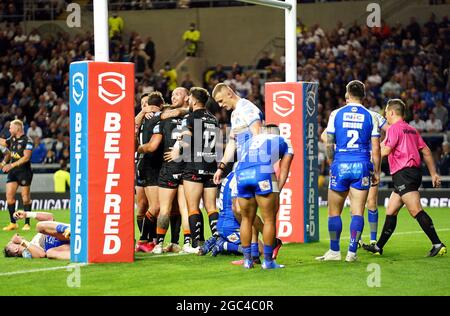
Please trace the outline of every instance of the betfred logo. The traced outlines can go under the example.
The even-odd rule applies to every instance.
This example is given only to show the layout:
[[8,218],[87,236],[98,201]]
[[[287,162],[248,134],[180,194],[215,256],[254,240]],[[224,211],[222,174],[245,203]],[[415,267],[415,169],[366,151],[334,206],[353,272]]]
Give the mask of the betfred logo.
[[293,113],[295,109],[295,95],[293,92],[289,91],[278,91],[273,94],[273,109],[275,113],[282,117],[286,117]]
[[307,93],[307,102],[306,100],[307,106],[307,111],[308,117],[310,117],[314,115],[316,108],[316,94],[314,90],[314,86],[312,86],[312,90],[311,88]]
[[111,105],[115,105],[116,104],[124,99],[126,95],[125,90],[125,75],[115,72],[107,72],[105,73],[99,74],[98,79],[98,85],[99,83],[98,91],[98,95],[102,100]]
[[84,92],[84,77],[83,73],[79,72],[78,72],[73,75],[72,80],[72,96],[76,104],[76,105],[80,105],[81,101],[83,100]]

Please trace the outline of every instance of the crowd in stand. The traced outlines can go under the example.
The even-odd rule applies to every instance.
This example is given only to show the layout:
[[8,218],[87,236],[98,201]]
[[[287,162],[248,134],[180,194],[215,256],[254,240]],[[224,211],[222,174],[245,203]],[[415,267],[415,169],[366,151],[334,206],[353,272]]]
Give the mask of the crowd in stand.
[[[450,99],[450,23],[446,16],[439,22],[434,14],[422,27],[413,17],[405,27],[400,24],[389,26],[383,21],[381,27],[370,29],[356,23],[346,30],[340,22],[332,32],[325,32],[318,24],[308,27],[299,22],[297,30],[298,48],[298,81],[308,81],[319,82],[319,135],[326,127],[331,112],[345,103],[344,96],[345,86],[349,81],[357,79],[365,82],[368,92],[364,105],[370,109],[380,113],[387,100],[393,98],[402,98],[408,107],[405,119],[421,132],[427,132],[426,140],[433,151],[437,161],[442,161],[442,172],[448,174],[448,160],[442,158],[445,154],[442,143],[446,136],[442,133],[450,130],[449,117]],[[224,81],[233,85],[240,95],[250,99],[263,109],[263,91],[259,74],[252,71],[242,72],[242,68],[235,64],[227,73],[220,64],[206,75],[207,87],[212,87],[219,81]],[[268,80],[279,81],[284,77],[284,69],[283,58],[277,61],[265,52],[255,68],[267,70]],[[321,157],[322,173],[327,175],[327,167],[322,153]]]
[[[387,25],[384,21],[380,28],[371,29],[355,24],[346,29],[340,22],[334,30],[326,32],[318,25],[306,26],[298,22],[298,81],[319,81],[319,130],[323,129],[332,110],[344,104],[344,89],[347,82],[357,78],[366,83],[368,94],[365,106],[379,113],[388,98],[400,97],[408,104],[407,119],[421,131],[435,133],[449,130],[450,82],[449,76],[450,54],[450,25],[447,17],[438,22],[433,15],[424,25],[420,25],[413,17],[408,25]],[[29,135],[33,137],[38,148],[33,155],[33,162],[55,162],[69,154],[69,64],[74,61],[92,59],[94,40],[91,32],[73,35],[61,33],[43,37],[35,28],[25,35],[20,26],[12,23],[3,23],[0,33],[0,137],[8,137],[8,122],[15,118],[23,119]],[[155,45],[150,37],[144,39],[135,31],[125,40],[123,34],[112,34],[110,41],[110,61],[133,61],[136,66],[136,99],[143,93],[159,89],[169,101],[171,92],[178,84],[188,88],[194,84],[190,77],[178,78],[175,69],[167,62],[161,70],[154,71]],[[233,86],[239,95],[249,99],[264,111],[264,81],[284,81],[284,59],[265,53],[256,65],[243,67],[237,63],[227,66],[218,65],[205,73],[205,87],[210,90],[217,82],[225,82]],[[229,114],[213,105],[211,109],[223,124],[228,123]],[[441,146],[434,146],[435,153],[438,159],[442,150]]]

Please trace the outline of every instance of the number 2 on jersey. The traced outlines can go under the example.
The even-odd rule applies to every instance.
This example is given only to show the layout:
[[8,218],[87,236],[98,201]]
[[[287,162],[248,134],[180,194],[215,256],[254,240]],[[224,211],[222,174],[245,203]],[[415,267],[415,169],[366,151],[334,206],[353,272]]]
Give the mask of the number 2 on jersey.
[[347,148],[355,149],[360,147],[358,146],[360,145],[356,144],[357,139],[358,141],[359,135],[358,131],[354,130],[348,130],[347,133],[347,137],[352,138],[348,141],[347,146]]

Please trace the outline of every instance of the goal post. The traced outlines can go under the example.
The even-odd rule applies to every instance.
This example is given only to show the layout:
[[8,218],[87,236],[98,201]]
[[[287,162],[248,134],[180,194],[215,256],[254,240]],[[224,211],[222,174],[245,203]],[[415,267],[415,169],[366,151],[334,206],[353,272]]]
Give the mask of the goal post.
[[70,187],[71,261],[87,263],[112,262],[134,262],[134,64],[128,63],[109,62],[108,9],[107,0],[94,0],[94,27],[95,61],[81,61],[71,63],[69,75],[70,103],[70,139],[71,183]]
[[317,103],[318,99],[318,83],[304,82],[297,82],[297,41],[296,30],[297,0],[280,1],[274,0],[240,0],[244,2],[285,10],[285,82],[271,82],[265,84],[265,98],[266,122],[280,125],[281,135],[292,142],[295,154],[288,181],[280,194],[280,206],[277,217],[277,236],[287,242],[311,242],[319,240],[319,231],[318,178],[319,174],[318,163]]

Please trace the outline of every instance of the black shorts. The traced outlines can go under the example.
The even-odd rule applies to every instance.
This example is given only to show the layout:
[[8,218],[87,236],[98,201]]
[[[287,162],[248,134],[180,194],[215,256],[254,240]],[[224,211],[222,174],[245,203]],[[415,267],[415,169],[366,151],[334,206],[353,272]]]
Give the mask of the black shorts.
[[189,172],[184,173],[183,176],[183,180],[186,181],[198,183],[203,183],[203,187],[206,188],[215,188],[218,186],[214,183],[213,178],[215,176],[211,175],[200,174],[196,172],[187,171]]
[[419,187],[421,186],[422,180],[422,171],[418,168],[406,168],[399,171],[393,175],[394,192],[402,196],[407,193],[412,192],[418,191]]
[[160,169],[159,169],[146,168],[141,170],[137,169],[136,172],[136,186],[140,187],[157,186],[158,186],[158,182],[160,171]]
[[158,186],[162,188],[167,188],[174,189],[178,188],[178,186],[182,184],[182,173],[181,171],[171,170],[170,168],[166,168],[163,166],[159,173]]
[[30,186],[32,181],[33,175],[33,173],[31,169],[14,168],[8,172],[7,179],[7,183],[13,182],[17,182],[20,186]]

